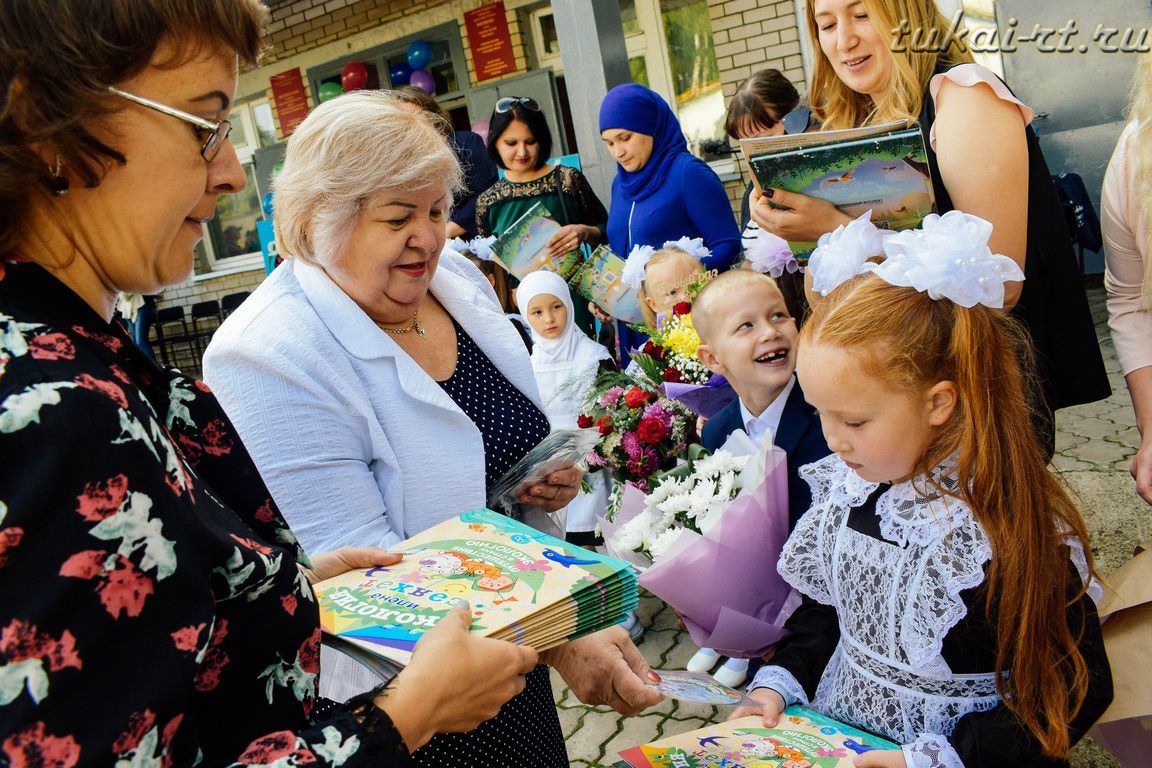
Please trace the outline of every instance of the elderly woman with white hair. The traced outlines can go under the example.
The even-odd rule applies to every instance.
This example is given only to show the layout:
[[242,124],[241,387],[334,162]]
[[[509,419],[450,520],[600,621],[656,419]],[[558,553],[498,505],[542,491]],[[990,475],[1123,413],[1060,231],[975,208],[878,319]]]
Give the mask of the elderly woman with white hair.
[[[427,115],[410,113],[388,92],[356,92],[322,104],[295,130],[275,185],[277,242],[285,260],[216,334],[205,357],[205,376],[236,425],[272,494],[308,551],[352,543],[387,547],[461,512],[484,506],[490,486],[549,431],[527,353],[484,276],[467,260],[443,246],[450,205],[461,174],[456,160]],[[511,766],[531,755],[533,766],[568,766],[547,671],[542,665],[528,675],[527,689],[502,708],[500,715],[469,734],[439,736],[414,756],[423,765]],[[542,654],[582,700],[633,714],[660,699],[644,682],[649,668],[623,631],[616,626]],[[580,473],[573,468],[556,472],[528,492],[543,508],[558,509],[578,492]]]

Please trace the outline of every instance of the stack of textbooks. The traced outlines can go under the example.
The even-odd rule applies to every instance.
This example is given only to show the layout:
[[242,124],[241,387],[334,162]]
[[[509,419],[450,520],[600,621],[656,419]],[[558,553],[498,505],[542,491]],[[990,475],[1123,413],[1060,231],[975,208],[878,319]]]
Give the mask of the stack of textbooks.
[[392,548],[406,556],[396,565],[352,571],[315,585],[326,643],[338,647],[387,678],[406,664],[419,637],[438,623],[460,598],[469,601],[473,616],[471,633],[530,646],[539,652],[619,623],[638,603],[636,572],[630,564],[565,543],[491,510],[475,510],[447,520]]
[[622,761],[616,763],[616,768],[667,768],[680,767],[779,768],[784,765],[811,768],[851,768],[854,757],[867,751],[900,749],[898,745],[802,707],[792,705],[783,712],[776,728],[764,728],[760,715],[754,715],[688,732],[619,752]]
[[492,248],[497,257],[497,263],[520,280],[532,272],[543,269],[557,273],[581,295],[594,302],[610,315],[626,323],[644,323],[644,318],[640,306],[639,298],[621,279],[625,260],[605,246],[599,246],[586,257],[580,249],[558,256],[548,255],[547,243],[561,227],[541,201],[532,206],[492,244]]
[[[920,129],[899,121],[860,128],[742,139],[740,146],[759,189],[771,187],[827,200],[855,218],[870,210],[872,220],[878,227],[896,230],[915,228],[934,208],[934,197],[927,155]],[[789,244],[801,265],[815,247],[815,243],[797,241]]]

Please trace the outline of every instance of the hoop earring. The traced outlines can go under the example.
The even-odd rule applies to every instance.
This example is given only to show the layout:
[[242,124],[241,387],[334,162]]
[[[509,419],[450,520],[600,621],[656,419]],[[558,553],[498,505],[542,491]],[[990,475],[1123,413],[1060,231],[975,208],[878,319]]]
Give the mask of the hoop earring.
[[70,187],[70,183],[67,178],[63,175],[62,170],[63,163],[61,155],[57,154],[55,158],[55,165],[49,168],[50,178],[49,187],[53,194],[58,197],[65,195],[69,192]]

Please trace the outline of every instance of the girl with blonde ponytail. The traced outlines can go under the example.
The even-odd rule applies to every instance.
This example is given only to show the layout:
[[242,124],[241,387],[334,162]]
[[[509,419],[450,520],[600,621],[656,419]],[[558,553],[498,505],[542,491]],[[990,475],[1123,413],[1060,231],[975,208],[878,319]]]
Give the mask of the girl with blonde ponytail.
[[[800,336],[798,375],[808,400],[818,411],[832,455],[800,470],[813,487],[813,504],[784,547],[778,570],[805,598],[787,625],[791,632],[749,688],[761,707],[738,710],[736,716],[759,711],[771,728],[786,704],[799,703],[897,741],[901,750],[866,752],[854,764],[890,768],[958,768],[981,765],[1056,766],[1112,700],[1111,677],[1093,597],[1097,592],[1084,524],[1064,488],[1051,474],[1031,429],[1026,336],[1017,321],[1001,313],[1005,282],[1021,277],[1018,265],[986,247],[990,224],[955,211],[926,220],[923,230],[883,235],[863,217],[826,239],[812,256],[820,295]],[[939,268],[943,243],[951,266]]]

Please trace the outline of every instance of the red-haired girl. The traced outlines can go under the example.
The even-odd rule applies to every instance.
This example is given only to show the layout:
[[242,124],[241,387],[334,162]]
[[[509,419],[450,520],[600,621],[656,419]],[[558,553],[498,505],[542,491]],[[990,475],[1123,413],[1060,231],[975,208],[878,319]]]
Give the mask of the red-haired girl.
[[1001,313],[1005,281],[1022,279],[1018,265],[986,247],[992,225],[965,213],[927,218],[923,229],[884,236],[864,217],[824,237],[810,261],[820,299],[801,334],[797,371],[807,399],[819,412],[832,455],[801,470],[813,488],[813,503],[781,553],[779,570],[805,597],[789,623],[790,634],[750,686],[759,710],[773,726],[786,703],[804,703],[835,718],[884,735],[903,746],[898,750],[866,752],[855,759],[856,766],[925,768],[991,765],[1049,766],[1066,764],[1066,754],[1111,701],[1111,677],[1090,588],[1092,572],[1085,525],[1065,490],[1050,473],[1031,424],[1020,350],[1027,340],[1014,320]]

